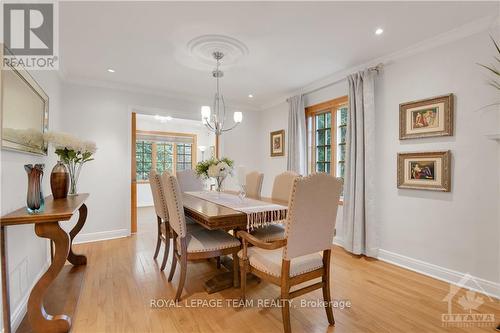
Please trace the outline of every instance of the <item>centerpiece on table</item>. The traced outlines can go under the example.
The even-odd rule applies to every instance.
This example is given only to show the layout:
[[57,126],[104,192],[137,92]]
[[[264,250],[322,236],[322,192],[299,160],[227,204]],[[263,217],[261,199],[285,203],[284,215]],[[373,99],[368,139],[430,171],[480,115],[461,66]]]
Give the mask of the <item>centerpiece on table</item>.
[[196,172],[199,177],[208,178],[214,178],[216,181],[216,189],[219,193],[222,189],[223,182],[227,176],[233,174],[233,169],[234,161],[226,157],[220,159],[212,158],[208,160],[200,162],[196,165]]
[[[58,132],[48,132],[44,134],[44,140],[54,146],[56,155],[58,155],[59,159],[51,174],[51,187],[54,198],[63,198],[67,195],[77,195],[77,185],[82,166],[86,163],[93,160],[93,156],[97,149],[96,144],[91,141],[82,140],[66,133]],[[69,194],[68,191],[68,177],[69,179]]]

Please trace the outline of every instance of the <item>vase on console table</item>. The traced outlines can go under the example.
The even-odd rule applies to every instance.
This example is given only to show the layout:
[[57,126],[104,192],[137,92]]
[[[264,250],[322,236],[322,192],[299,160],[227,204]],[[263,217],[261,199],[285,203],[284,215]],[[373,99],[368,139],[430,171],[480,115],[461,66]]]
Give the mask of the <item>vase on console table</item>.
[[35,164],[34,167],[31,163],[24,166],[28,176],[27,204],[27,209],[30,214],[35,214],[43,212],[45,208],[45,204],[43,195],[42,190],[42,183],[44,164]]
[[50,182],[52,194],[54,199],[59,199],[66,198],[68,194],[70,183],[70,178],[68,170],[62,161],[58,161],[52,170],[50,177]]

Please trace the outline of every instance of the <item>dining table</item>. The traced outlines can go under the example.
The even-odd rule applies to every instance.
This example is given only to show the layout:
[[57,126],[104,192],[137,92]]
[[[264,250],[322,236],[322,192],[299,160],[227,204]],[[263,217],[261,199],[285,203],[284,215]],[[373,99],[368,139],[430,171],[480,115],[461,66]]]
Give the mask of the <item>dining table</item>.
[[[208,230],[222,230],[232,233],[234,236],[238,230],[242,230],[249,231],[249,220],[248,213],[237,208],[232,208],[222,203],[217,200],[217,193],[210,196],[216,200],[205,197],[202,192],[183,192],[183,203],[185,215],[193,220]],[[233,269],[232,260],[228,255],[221,259],[221,264],[225,267],[227,271],[219,273],[204,282],[204,288],[209,294],[232,287],[233,285]],[[283,201],[262,197],[257,199],[253,198],[238,198],[238,192],[232,191],[224,191],[222,195],[229,196],[234,196],[234,201],[241,200],[243,204],[246,200],[256,204],[258,200],[263,204],[275,205],[286,211],[288,203]],[[250,280],[258,278],[253,276],[247,276]]]

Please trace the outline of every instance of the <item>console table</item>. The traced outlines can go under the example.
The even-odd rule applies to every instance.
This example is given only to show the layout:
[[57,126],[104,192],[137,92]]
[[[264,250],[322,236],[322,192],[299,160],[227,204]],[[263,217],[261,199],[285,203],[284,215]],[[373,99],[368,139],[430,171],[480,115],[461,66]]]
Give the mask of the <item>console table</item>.
[[[71,327],[71,318],[64,314],[51,315],[46,313],[43,302],[44,294],[62,269],[67,259],[73,265],[86,265],[87,261],[85,256],[74,253],[72,249],[73,240],[83,227],[87,216],[87,207],[84,203],[90,194],[81,194],[61,199],[54,200],[51,195],[45,199],[45,211],[39,214],[29,214],[25,207],[19,209],[0,218],[1,237],[2,293],[3,309],[3,322],[7,333],[11,333],[9,295],[7,269],[7,239],[5,235],[6,227],[27,224],[34,224],[34,230],[37,236],[51,240],[55,246],[55,252],[51,265],[33,287],[28,300],[27,316],[31,327],[35,332],[68,332]],[[69,219],[79,210],[79,220],[69,234],[60,227],[59,222],[71,220]]]

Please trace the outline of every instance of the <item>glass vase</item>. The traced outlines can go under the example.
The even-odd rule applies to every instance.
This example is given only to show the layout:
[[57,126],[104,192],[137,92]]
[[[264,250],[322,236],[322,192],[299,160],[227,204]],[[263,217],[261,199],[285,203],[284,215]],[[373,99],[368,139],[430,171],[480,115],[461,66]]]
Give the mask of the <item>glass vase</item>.
[[45,208],[45,204],[43,195],[42,190],[42,183],[44,164],[35,164],[34,167],[31,163],[24,166],[28,176],[27,204],[27,209],[30,214],[35,214],[43,212]]
[[222,190],[223,181],[225,180],[225,176],[221,176],[219,177],[215,177],[216,179],[216,191],[220,193]]
[[82,165],[81,163],[77,163],[73,161],[68,162],[66,166],[68,170],[70,181],[70,185],[68,195],[70,196],[77,195],[78,193],[78,187],[77,189],[78,181]]

